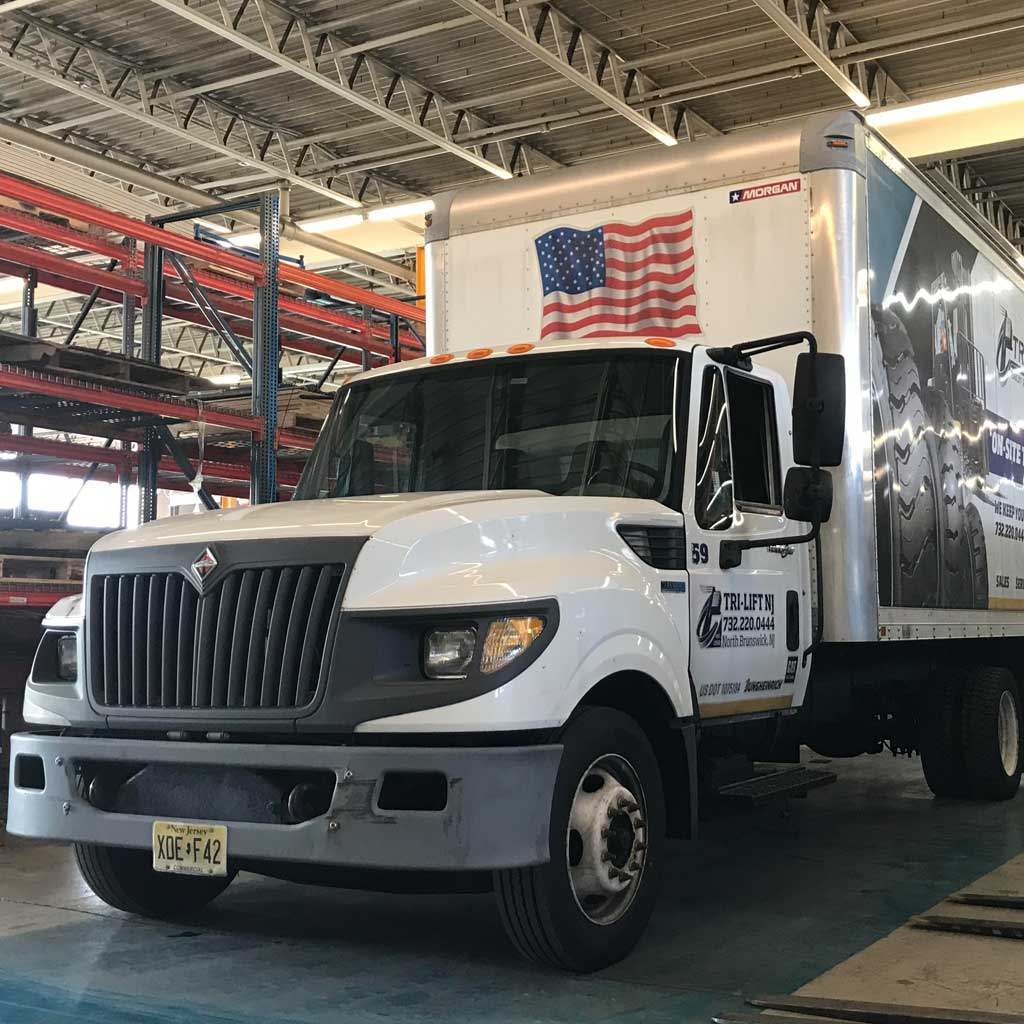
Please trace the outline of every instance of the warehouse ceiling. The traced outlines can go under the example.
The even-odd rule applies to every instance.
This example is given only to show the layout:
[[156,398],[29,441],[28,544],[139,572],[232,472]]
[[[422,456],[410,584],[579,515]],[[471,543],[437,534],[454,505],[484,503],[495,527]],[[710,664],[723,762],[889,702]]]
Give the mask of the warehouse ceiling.
[[[0,139],[9,124],[154,173],[218,198],[286,187],[290,216],[298,220],[402,203],[475,181],[536,173],[646,146],[672,145],[823,109],[870,105],[874,109],[1024,80],[1024,9],[1018,0],[791,0],[779,0],[333,0],[8,0],[0,5]],[[1024,142],[1018,141],[970,156],[970,183],[1008,183],[998,200],[1008,226],[1024,212]],[[338,260],[338,273],[359,273],[397,294],[409,292],[408,281]],[[168,196],[132,189],[147,201],[170,203]],[[110,185],[129,187],[112,175],[99,176]],[[74,316],[73,301],[54,318]]]

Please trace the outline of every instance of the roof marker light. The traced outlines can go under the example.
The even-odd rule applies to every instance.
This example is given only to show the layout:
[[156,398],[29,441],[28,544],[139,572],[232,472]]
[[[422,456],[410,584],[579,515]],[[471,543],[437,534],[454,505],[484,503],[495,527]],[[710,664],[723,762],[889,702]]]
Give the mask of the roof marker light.
[[661,348],[673,348],[677,347],[676,342],[672,340],[664,338],[646,338],[645,343],[650,346]]
[[510,345],[505,351],[509,354],[523,354],[532,351],[535,347],[535,345],[527,343]]
[[487,357],[494,353],[491,348],[478,348],[469,351],[467,354],[467,359],[473,360]]
[[441,364],[452,360],[454,357],[452,353],[444,353],[432,356],[428,361],[432,364]]

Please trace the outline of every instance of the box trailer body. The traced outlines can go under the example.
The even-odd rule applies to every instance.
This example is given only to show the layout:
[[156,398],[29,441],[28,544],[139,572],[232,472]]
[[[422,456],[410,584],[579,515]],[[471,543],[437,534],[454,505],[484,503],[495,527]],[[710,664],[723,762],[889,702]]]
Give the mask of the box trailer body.
[[[439,352],[532,339],[650,334],[722,346],[796,330],[812,330],[822,350],[843,354],[847,369],[847,441],[843,465],[834,473],[835,507],[824,533],[825,641],[852,642],[1022,635],[1024,629],[1024,570],[1021,425],[1024,415],[1024,345],[1014,326],[1024,324],[1024,275],[984,221],[950,202],[853,114],[819,116],[674,149],[659,148],[551,174],[441,196],[427,233],[429,292],[428,349]],[[606,291],[640,264],[622,244],[624,230],[676,223],[687,225],[685,240],[645,249],[650,262],[634,276],[660,278],[662,290],[641,319],[607,317],[618,306],[573,314],[546,298],[538,244],[553,230],[599,233],[607,238]],[[767,361],[791,378],[792,356]],[[896,366],[906,344],[910,358]],[[928,493],[907,497],[924,483]]]
[[88,884],[116,907],[154,915],[203,906],[241,869],[360,886],[439,887],[455,878],[493,886],[510,939],[526,956],[577,971],[615,962],[633,947],[654,907],[667,834],[694,837],[701,806],[712,807],[724,788],[810,786],[806,775],[753,776],[753,761],[798,762],[802,742],[827,755],[920,751],[928,784],[940,795],[1008,799],[1021,780],[1021,695],[1015,673],[1024,652],[1024,500],[1024,347],[1012,324],[1024,317],[1022,278],[983,224],[945,199],[851,114],[830,115],[440,197],[428,231],[428,356],[358,375],[341,388],[292,502],[165,521],[104,538],[89,554],[84,596],[53,608],[26,690],[25,717],[36,731],[13,737],[9,827],[15,834],[72,841]]

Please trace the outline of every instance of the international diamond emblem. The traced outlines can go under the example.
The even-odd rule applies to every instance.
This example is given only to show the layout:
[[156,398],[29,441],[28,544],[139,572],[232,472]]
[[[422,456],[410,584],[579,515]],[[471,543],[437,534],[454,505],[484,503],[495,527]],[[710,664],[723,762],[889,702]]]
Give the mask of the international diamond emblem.
[[218,562],[212,551],[207,547],[191,565],[192,570],[201,583],[208,576],[211,571],[217,567]]

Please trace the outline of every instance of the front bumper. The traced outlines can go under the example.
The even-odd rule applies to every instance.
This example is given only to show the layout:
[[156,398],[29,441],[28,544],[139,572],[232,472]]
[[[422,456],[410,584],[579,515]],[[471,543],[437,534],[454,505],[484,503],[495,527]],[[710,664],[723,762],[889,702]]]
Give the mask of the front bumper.
[[[154,816],[105,812],[93,806],[77,791],[76,766],[83,761],[241,768],[255,770],[316,770],[333,772],[337,781],[327,813],[293,826],[228,820],[228,859],[293,862],[333,866],[426,870],[510,868],[548,861],[551,800],[562,749],[559,745],[479,748],[316,746],[145,741],[113,738],[19,734],[12,737],[8,832],[25,837],[149,849]],[[442,811],[383,811],[377,803],[386,772],[441,772],[448,781],[448,801]]]

